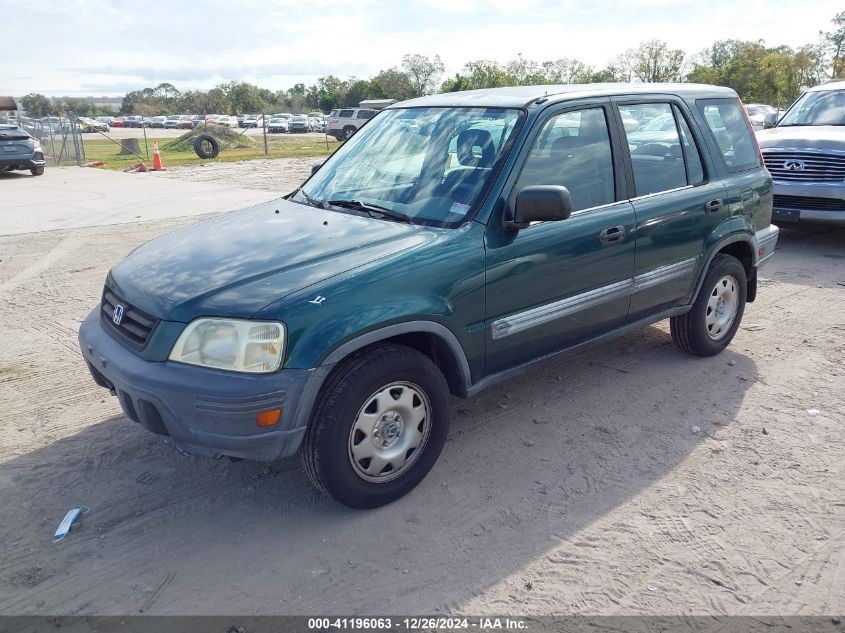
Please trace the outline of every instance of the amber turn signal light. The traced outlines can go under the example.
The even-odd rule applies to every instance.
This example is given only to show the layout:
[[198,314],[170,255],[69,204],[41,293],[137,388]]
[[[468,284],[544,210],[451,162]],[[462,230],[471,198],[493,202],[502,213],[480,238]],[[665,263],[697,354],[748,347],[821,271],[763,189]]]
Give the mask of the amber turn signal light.
[[262,412],[256,414],[257,425],[261,427],[273,426],[278,423],[281,417],[282,409],[275,409]]

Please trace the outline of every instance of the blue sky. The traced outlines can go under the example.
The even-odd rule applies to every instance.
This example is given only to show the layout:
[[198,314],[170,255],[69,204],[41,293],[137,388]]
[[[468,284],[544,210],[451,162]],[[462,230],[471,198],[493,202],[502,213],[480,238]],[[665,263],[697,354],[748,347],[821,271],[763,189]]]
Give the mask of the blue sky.
[[311,83],[320,75],[369,77],[380,69],[399,64],[404,53],[440,54],[450,75],[459,70],[467,60],[484,58],[506,61],[517,56],[539,60],[573,57],[598,66],[645,39],[659,38],[694,55],[718,38],[763,39],[768,45],[787,44],[795,47],[818,40],[818,30],[830,28],[830,19],[843,8],[841,0],[705,0],[659,0],[519,2],[515,0],[425,0],[373,1],[209,0],[160,2],[152,0],[52,0],[48,2],[0,1],[0,40],[8,52],[0,69],[0,94],[20,95],[35,91],[51,95],[122,95],[125,91],[169,81],[181,89],[208,88],[225,80],[247,80],[276,91],[300,82]]

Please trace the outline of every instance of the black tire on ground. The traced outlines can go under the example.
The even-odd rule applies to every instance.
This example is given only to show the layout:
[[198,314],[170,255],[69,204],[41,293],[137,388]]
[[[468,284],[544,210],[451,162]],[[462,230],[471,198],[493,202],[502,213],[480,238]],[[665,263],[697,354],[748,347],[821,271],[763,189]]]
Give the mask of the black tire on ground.
[[[713,259],[691,310],[685,314],[670,318],[670,328],[673,340],[680,349],[690,354],[700,356],[712,356],[721,352],[730,343],[739,327],[745,309],[747,288],[746,272],[742,263],[734,257],[726,254],[719,254]],[[721,284],[726,277],[733,277],[736,282],[736,291],[738,295],[738,302],[733,321],[718,338],[713,338],[708,332],[707,318],[712,308],[707,304],[718,292],[717,284]]]
[[348,140],[357,130],[355,127],[350,125],[351,126],[345,126],[343,129],[343,136],[344,140]]
[[[447,437],[450,414],[450,399],[448,386],[443,375],[430,358],[411,348],[396,344],[386,344],[374,347],[342,361],[327,380],[321,392],[300,450],[302,464],[312,483],[319,489],[344,505],[355,508],[375,508],[394,501],[412,490],[428,473],[438,458]],[[407,464],[398,471],[394,478],[386,481],[369,481],[357,472],[352,457],[352,435],[355,422],[372,396],[384,388],[399,381],[420,388],[430,405],[428,414],[420,425],[428,424],[428,437],[416,450],[421,452],[412,458],[406,455]],[[374,436],[362,441],[376,441]]]
[[31,168],[30,171],[33,176],[40,176],[44,174],[45,168],[44,166],[38,166]]
[[205,159],[215,158],[219,154],[220,150],[218,141],[212,136],[208,134],[199,134],[195,139],[193,146],[198,157]]

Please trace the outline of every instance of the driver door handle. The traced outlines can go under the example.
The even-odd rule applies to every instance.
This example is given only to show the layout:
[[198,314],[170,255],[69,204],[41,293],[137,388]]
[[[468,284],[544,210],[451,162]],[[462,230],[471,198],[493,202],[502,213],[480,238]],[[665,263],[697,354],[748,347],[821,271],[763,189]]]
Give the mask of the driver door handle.
[[625,233],[625,226],[617,225],[605,229],[600,232],[599,237],[600,242],[605,245],[608,245],[620,242],[624,239]]

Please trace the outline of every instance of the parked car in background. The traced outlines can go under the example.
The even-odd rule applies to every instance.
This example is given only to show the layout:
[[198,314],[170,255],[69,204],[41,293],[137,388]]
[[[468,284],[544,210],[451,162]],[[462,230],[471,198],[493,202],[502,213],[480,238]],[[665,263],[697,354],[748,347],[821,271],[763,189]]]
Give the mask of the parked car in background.
[[243,115],[237,115],[236,118],[238,126],[238,127],[242,128],[244,127],[244,123],[245,116]]
[[85,133],[104,132],[109,132],[109,126],[107,123],[98,121],[98,120],[86,117],[79,117],[80,127],[81,131]]
[[181,115],[168,115],[165,120],[163,126],[166,129],[175,129],[180,127],[181,119]]
[[244,128],[252,128],[263,127],[264,123],[262,115],[253,115],[245,115],[240,125],[240,126]]
[[326,133],[341,141],[346,140],[352,136],[364,123],[375,115],[377,111],[373,109],[361,108],[346,108],[342,109],[338,109],[336,115],[330,117],[325,129]]
[[123,118],[120,117],[113,119],[110,124],[110,127],[117,128],[121,128],[125,127],[125,121]]
[[[776,123],[778,110],[771,105],[763,104],[744,104],[753,128],[758,131],[767,127],[772,127]],[[767,125],[767,120],[772,122]]]
[[311,125],[311,130],[315,132],[323,132],[325,128],[325,124],[322,116],[318,117],[313,117],[309,115],[308,118]]
[[756,132],[765,163],[774,180],[774,219],[778,222],[811,222],[845,226],[845,80],[820,85],[808,90],[789,108],[774,128]]
[[41,119],[40,124],[41,129],[48,134],[57,134],[71,130],[69,120],[63,117],[49,116]]
[[180,118],[178,128],[181,129],[192,129],[195,125],[194,119],[192,115],[181,115]]
[[267,128],[268,133],[285,133],[289,131],[288,124],[288,120],[284,118],[278,117],[273,117],[268,121]]
[[[739,329],[746,304],[757,297],[759,268],[774,252],[779,230],[771,224],[771,183],[740,101],[732,89],[691,84],[630,84],[614,86],[529,86],[439,94],[389,106],[339,148],[293,194],[168,233],[136,249],[109,271],[97,304],[79,328],[80,350],[95,383],[115,394],[126,416],[188,454],[272,460],[299,453],[306,473],[317,488],[351,507],[370,508],[393,502],[419,484],[434,465],[448,437],[453,396],[468,397],[541,364],[668,318],[675,345],[688,354],[709,358],[726,349]],[[621,120],[626,108],[652,103],[652,118],[671,113],[675,135],[628,144]],[[516,428],[508,441],[519,446],[525,432]],[[718,142],[712,123],[720,125],[728,144]],[[547,376],[538,370],[531,380],[542,386]],[[616,354],[619,347],[603,346],[603,354]],[[605,399],[612,389],[593,394]]]
[[167,116],[158,115],[160,116],[155,116],[151,118],[152,123],[151,128],[164,128],[164,124],[167,119]]
[[46,164],[40,142],[25,130],[16,125],[0,124],[0,171],[23,171],[28,170],[34,176],[43,175]]
[[192,115],[191,118],[192,123],[193,127],[195,127],[206,122],[206,118],[205,115],[201,115],[200,114],[196,115]]
[[124,127],[140,128],[144,126],[143,125],[144,117],[139,115],[133,115],[125,117],[125,122]]
[[305,115],[293,115],[289,123],[289,133],[306,133],[312,131],[311,124]]
[[238,124],[237,120],[235,116],[225,115],[220,115],[214,120],[214,124],[228,127],[233,128],[237,128]]

